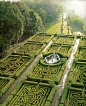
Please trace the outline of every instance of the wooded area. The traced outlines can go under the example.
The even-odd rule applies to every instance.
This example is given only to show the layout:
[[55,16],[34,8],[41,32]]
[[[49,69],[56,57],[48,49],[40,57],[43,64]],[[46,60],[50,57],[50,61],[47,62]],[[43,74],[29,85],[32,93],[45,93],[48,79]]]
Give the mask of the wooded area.
[[53,20],[57,18],[62,14],[63,10],[62,4],[61,6],[60,3],[55,3],[54,1],[52,2],[48,2],[44,0],[41,1],[37,0],[32,1],[30,0],[25,0],[27,1],[23,0],[25,1],[13,2],[12,3],[8,1],[9,2],[1,1],[0,4],[0,53],[5,52],[3,51],[7,49],[7,47],[8,49],[10,45],[19,41],[20,41],[22,36],[28,36],[28,37],[32,34],[36,33],[36,31],[42,31],[44,29],[44,25],[51,22]]

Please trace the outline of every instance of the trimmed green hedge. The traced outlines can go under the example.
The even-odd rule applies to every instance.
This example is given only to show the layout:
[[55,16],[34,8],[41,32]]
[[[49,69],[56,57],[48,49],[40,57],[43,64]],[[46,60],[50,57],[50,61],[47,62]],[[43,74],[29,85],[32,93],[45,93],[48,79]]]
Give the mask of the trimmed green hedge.
[[60,100],[60,104],[64,104],[65,102],[66,97],[68,92],[68,88],[66,86],[62,95],[61,102]]
[[[54,94],[57,87],[57,85],[54,84],[54,87],[51,86],[50,84],[46,84],[46,83],[39,83],[39,86],[38,86],[38,82],[33,82],[33,81],[23,81],[18,84],[17,87],[12,91],[11,95],[5,100],[4,103],[2,104],[2,106],[7,106],[7,105],[12,104],[13,101],[13,102],[15,97],[19,97],[18,99],[20,98],[19,95],[21,95],[21,97],[25,97],[25,96],[21,95],[21,93],[24,93],[24,95],[28,95],[26,93],[22,92],[22,90],[25,90],[25,92],[28,92],[26,91],[26,88],[28,88],[28,90],[32,90],[33,91],[33,89],[35,90],[36,89],[36,91],[32,92],[29,91],[29,92],[34,94],[34,92],[36,92],[37,93],[37,89],[38,89],[38,92],[40,90],[39,94],[42,91],[42,93],[44,93],[43,95],[46,95],[46,97],[45,98],[43,97],[43,98],[40,98],[42,100],[43,99],[43,101],[39,101],[41,103],[41,106],[49,106],[51,101],[50,100],[52,100]],[[34,88],[35,86],[33,86],[34,84],[36,85],[36,88]],[[29,86],[33,87],[33,89],[29,87]],[[24,105],[24,101],[22,105]],[[20,104],[23,102],[21,101]],[[37,105],[40,106],[40,104]],[[28,96],[27,98],[30,97]],[[28,85],[29,83],[30,85]],[[25,85],[25,86],[22,86]],[[51,87],[52,87],[52,90]],[[24,87],[22,88],[22,87]],[[42,87],[40,88],[40,87]],[[49,93],[51,93],[49,94]],[[40,95],[41,96],[41,94]],[[39,96],[39,95],[37,97]],[[47,98],[47,97],[49,97]],[[24,99],[25,100],[25,98]],[[17,99],[16,100],[17,101]],[[49,99],[47,100],[47,99]],[[18,104],[19,105],[19,103]],[[28,86],[27,85],[28,85]],[[27,100],[27,99],[26,99]],[[12,102],[11,101],[12,101]],[[16,104],[17,105],[17,104]],[[29,104],[28,104],[29,105]],[[35,104],[34,105],[35,105]]]
[[9,87],[13,84],[14,80],[13,78],[1,77],[0,78],[2,80],[8,80],[8,82],[0,91],[0,98],[1,98],[3,94],[7,91]]
[[33,58],[31,58],[27,56],[14,55],[10,55],[7,59],[2,62],[4,63],[1,63],[0,68],[0,74],[8,77],[8,76],[16,78],[21,74],[28,65],[32,62]]
[[54,86],[51,91],[51,92],[48,97],[47,100],[47,101],[51,102],[52,99],[55,93],[57,86],[58,85],[54,85]]
[[2,63],[7,59],[8,59],[10,55],[7,56],[0,61],[0,63]]
[[80,88],[78,88],[70,87],[70,91],[81,92],[84,90]]
[[84,84],[80,83],[71,83],[71,87],[80,88],[84,89],[83,88]]

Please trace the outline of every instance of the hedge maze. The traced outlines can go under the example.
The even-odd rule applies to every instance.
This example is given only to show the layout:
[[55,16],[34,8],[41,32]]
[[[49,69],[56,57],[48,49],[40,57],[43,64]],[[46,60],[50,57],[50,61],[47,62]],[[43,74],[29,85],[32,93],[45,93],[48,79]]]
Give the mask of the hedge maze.
[[5,77],[0,77],[0,99],[2,96],[6,91],[12,84],[14,81],[14,79]]
[[54,43],[61,44],[61,45],[64,44],[74,45],[76,37],[71,36],[73,37],[69,36],[58,36],[54,42]]
[[81,38],[79,46],[77,52],[75,56],[76,56],[74,60],[73,64],[68,77],[67,80],[67,84],[65,88],[61,99],[60,104],[59,106],[65,106],[63,105],[68,106],[86,106],[86,51],[85,53],[86,49],[85,45],[86,40],[85,38]]
[[86,37],[82,37],[80,41],[80,46],[86,47]]
[[[26,75],[20,82],[15,89],[11,92],[10,96],[6,99],[2,105],[3,106],[49,106],[55,93],[55,91],[59,82],[61,78],[65,67],[66,61],[69,56],[72,49],[72,45],[74,44],[76,38],[74,37],[68,36],[62,37],[64,36],[60,36],[56,38],[52,45],[50,45],[46,51],[44,56],[49,55],[49,53],[53,53],[54,50],[55,52],[55,53],[59,54],[60,58],[61,58],[59,62],[55,64],[50,64],[50,65],[46,63],[44,58],[40,58],[32,67]],[[2,78],[0,84],[2,90],[0,90],[1,97],[11,85],[16,78],[24,71],[27,66],[31,63],[35,56],[37,56],[39,53],[45,46],[54,36],[55,35],[52,35],[40,33],[41,34],[36,34],[29,39],[29,40],[14,51],[11,53],[13,54],[0,61],[0,76],[3,77],[7,77],[11,80],[9,82],[8,78],[7,81]],[[62,105],[64,100],[65,97],[66,99],[67,92],[70,92],[69,91],[66,87],[63,97],[63,99],[60,104]],[[76,67],[76,72],[78,72],[78,76],[77,77],[81,76],[80,72],[77,71],[78,67],[77,65],[73,66]],[[81,84],[80,79],[77,78],[79,83]],[[85,78],[85,74],[83,74],[84,80]],[[70,94],[68,97],[69,97],[72,95],[69,93],[67,94]],[[80,85],[80,86],[83,90],[82,85]],[[72,105],[69,102],[68,101],[68,104]],[[73,79],[70,78],[72,83],[72,81]],[[10,83],[10,84],[7,83],[11,82]],[[3,90],[5,89],[5,92]],[[72,70],[71,72],[73,73]],[[9,86],[6,85],[8,84]],[[73,87],[72,85],[72,87],[71,90]],[[70,101],[69,98],[68,100]],[[81,94],[83,94],[82,92]],[[12,79],[13,78],[15,79]],[[84,81],[85,83],[85,80]],[[4,86],[4,89],[3,88]]]
[[42,79],[54,80],[59,78],[56,77],[59,76],[60,72],[61,71],[63,71],[61,69],[62,65],[57,66],[53,67],[48,66],[44,66],[39,63],[33,70],[30,77],[32,77]]
[[27,79],[24,81],[19,83],[19,85],[13,90],[11,94],[5,101],[2,105],[3,106],[5,105],[10,106],[21,106],[19,105],[24,106],[42,106],[46,105],[44,106],[50,106],[48,105],[47,104],[47,103],[50,104],[50,102],[54,94],[55,90],[57,86],[54,84],[53,88],[50,84],[42,83],[41,83],[30,81],[27,80]]
[[85,106],[86,104],[86,99],[84,98],[83,97],[82,92],[79,92],[77,88],[77,91],[70,90],[68,94],[68,97],[67,102],[69,102],[65,105],[68,106]]
[[[12,84],[19,75],[25,70],[27,66],[31,63],[35,56],[37,56],[40,52],[46,45],[54,36],[54,35],[45,34],[39,33],[41,34],[36,34],[33,36],[25,43],[13,51],[12,50],[12,54],[7,56],[3,59],[0,62],[0,99],[2,96]],[[11,106],[13,105],[20,106],[18,105],[25,106],[44,106],[45,103],[45,106],[49,105],[55,92],[55,90],[57,86],[55,85],[53,85],[53,86],[47,83],[41,83],[37,81],[37,82],[27,80],[29,79],[28,76],[26,81],[23,80],[23,82],[21,79],[20,83],[14,90],[11,94],[2,105],[2,106],[5,105]],[[49,76],[48,74],[47,72],[47,76]],[[37,74],[36,75],[37,77]],[[43,75],[42,76],[43,78]]]
[[26,43],[20,47],[15,51],[15,53],[25,55],[33,56],[33,57],[39,54],[40,51],[44,48],[46,44],[38,43],[30,42],[28,42]]
[[30,106],[43,106],[46,100],[46,99],[48,96],[51,90],[51,87],[46,87],[42,86],[38,85],[40,86],[36,85],[32,85],[27,83],[28,84],[23,84],[23,85],[15,96],[12,100],[8,106],[10,106],[14,105],[15,106],[15,105]]
[[50,49],[49,47],[48,50],[45,52],[49,52],[53,53],[55,51],[56,54],[59,50],[60,49],[60,45],[52,45],[54,44],[50,45]]
[[60,54],[65,57],[69,57],[70,53],[72,49],[72,46],[68,45],[61,45],[55,44],[51,44],[45,52],[45,53],[49,52],[47,53],[53,53],[54,52],[58,54]]
[[41,34],[36,34],[29,39],[28,41],[40,42],[44,43],[48,43],[54,36],[53,34],[52,36],[48,34],[40,33]]
[[26,68],[25,64],[26,65],[25,63],[32,61],[29,59],[32,59],[27,56],[26,56],[12,55],[10,56],[3,62],[2,63],[0,66],[0,75],[9,76],[11,76],[15,78],[16,76],[17,78],[19,73],[19,76],[22,70],[20,70],[22,66],[24,70],[25,67]]

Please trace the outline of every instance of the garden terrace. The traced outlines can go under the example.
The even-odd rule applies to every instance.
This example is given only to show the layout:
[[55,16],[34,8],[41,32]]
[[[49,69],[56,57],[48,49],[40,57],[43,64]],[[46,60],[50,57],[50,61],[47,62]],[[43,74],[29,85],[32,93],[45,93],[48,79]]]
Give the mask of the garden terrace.
[[60,45],[65,44],[74,45],[76,39],[77,38],[72,36],[72,37],[67,36],[69,37],[65,36],[58,36],[54,41],[53,43],[62,44]]
[[3,76],[8,76],[16,78],[17,77],[23,72],[26,67],[30,64],[33,59],[34,58],[31,58],[27,56],[13,55],[9,56],[5,57],[7,58],[3,58],[5,59],[1,61],[0,68],[0,75]]
[[29,80],[40,81],[40,80],[44,82],[52,81],[56,81],[55,82],[57,85],[60,80],[62,74],[64,70],[65,64],[65,62],[60,62],[56,64],[53,64],[49,65],[45,63],[43,62],[45,61],[39,60],[41,61],[38,60],[34,65],[31,70],[27,73],[27,76]]
[[19,105],[26,106],[49,106],[53,96],[55,92],[55,90],[57,86],[54,84],[53,87],[49,84],[45,83],[41,83],[30,81],[23,81],[21,82],[20,82],[18,86],[13,90],[11,94],[5,101],[2,105],[3,106],[5,105],[10,106],[14,105],[21,106]]
[[31,43],[31,41],[44,43],[48,43],[54,36],[55,35],[51,35],[43,33],[38,33],[40,34],[36,34],[29,39],[28,41],[30,41]]
[[44,48],[46,44],[38,43],[33,42],[31,43],[32,42],[28,42],[24,44],[16,50],[14,54],[26,55],[29,56],[33,57],[39,54],[40,51]]
[[5,77],[0,77],[0,98],[1,98],[3,94],[4,94],[14,81],[14,79]]

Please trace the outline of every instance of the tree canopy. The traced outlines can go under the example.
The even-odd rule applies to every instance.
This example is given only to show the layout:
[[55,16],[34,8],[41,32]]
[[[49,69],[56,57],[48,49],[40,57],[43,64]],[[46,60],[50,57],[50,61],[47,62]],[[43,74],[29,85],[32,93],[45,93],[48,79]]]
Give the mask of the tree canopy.
[[16,36],[18,38],[22,36],[23,32],[23,17],[20,13],[18,7],[9,2],[0,2],[0,43],[1,41],[0,46],[0,52],[1,52],[5,49],[10,45],[11,41],[12,40],[16,39]]
[[75,14],[71,15],[73,16],[70,16],[69,20],[69,24],[72,28],[73,30],[78,31],[76,30],[80,31],[83,31],[83,27],[85,23],[85,19],[80,17],[81,16],[79,16]]
[[21,0],[23,1],[14,2],[6,1],[8,2],[4,1],[0,1],[0,53],[1,53],[6,49],[12,44],[18,42],[22,36],[27,36],[27,35],[36,33],[36,31],[40,31],[43,30],[43,26],[48,23],[61,16],[60,15],[62,14],[63,10],[62,4],[61,6],[60,3],[55,3],[55,0],[54,1],[48,0],[49,1],[43,0]]

